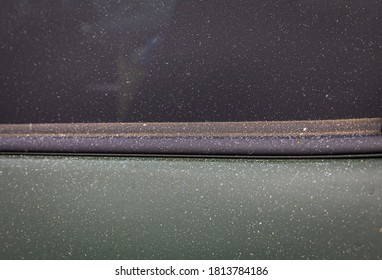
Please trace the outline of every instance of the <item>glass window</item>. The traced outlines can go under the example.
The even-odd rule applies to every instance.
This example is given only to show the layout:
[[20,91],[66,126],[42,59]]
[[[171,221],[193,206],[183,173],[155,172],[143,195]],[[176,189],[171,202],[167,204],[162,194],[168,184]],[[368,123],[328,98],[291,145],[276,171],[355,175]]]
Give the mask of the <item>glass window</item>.
[[294,120],[309,120],[382,117],[382,2],[373,0],[328,1],[290,0],[267,1],[263,0],[217,0],[199,1],[177,0],[122,0],[2,0],[0,14],[0,52],[1,78],[0,123],[107,122],[174,122]]

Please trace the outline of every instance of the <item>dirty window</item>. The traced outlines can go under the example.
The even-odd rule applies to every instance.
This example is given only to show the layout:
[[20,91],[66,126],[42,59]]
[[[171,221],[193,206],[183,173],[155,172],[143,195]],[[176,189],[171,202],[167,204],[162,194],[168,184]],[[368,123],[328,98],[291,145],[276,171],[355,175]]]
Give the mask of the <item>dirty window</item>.
[[382,2],[373,0],[329,1],[283,0],[271,1],[259,0],[237,1],[221,0],[197,1],[175,0],[116,1],[108,0],[1,0],[0,21],[0,56],[1,74],[0,123],[109,122],[171,122],[296,120],[380,117],[382,106]]

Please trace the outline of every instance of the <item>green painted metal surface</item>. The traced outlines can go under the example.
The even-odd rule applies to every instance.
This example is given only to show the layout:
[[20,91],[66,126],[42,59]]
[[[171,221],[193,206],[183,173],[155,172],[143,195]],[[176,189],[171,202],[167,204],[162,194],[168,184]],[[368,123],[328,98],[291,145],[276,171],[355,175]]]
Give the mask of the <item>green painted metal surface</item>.
[[7,259],[352,259],[382,259],[382,159],[272,160],[109,157],[17,156],[0,156],[0,259]]

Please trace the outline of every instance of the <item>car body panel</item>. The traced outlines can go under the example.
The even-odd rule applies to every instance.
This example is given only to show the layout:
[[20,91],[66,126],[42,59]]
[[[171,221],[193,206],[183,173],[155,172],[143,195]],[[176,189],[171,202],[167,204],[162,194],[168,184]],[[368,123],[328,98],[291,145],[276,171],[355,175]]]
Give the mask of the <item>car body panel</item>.
[[0,213],[0,258],[5,259],[382,259],[382,158],[352,159],[258,160],[252,159],[175,158],[41,156],[4,156],[0,157]]

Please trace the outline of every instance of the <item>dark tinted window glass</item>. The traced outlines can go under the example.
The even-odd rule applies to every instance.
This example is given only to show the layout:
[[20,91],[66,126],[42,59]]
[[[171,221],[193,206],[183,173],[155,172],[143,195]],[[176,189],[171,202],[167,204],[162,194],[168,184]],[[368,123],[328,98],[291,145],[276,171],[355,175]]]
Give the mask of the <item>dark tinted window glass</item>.
[[173,0],[82,0],[1,0],[0,21],[0,50],[1,78],[0,123],[52,122],[235,121],[321,119],[381,117],[382,104],[382,0],[349,1],[329,0],[277,0],[273,1],[259,0],[209,0],[203,1]]

